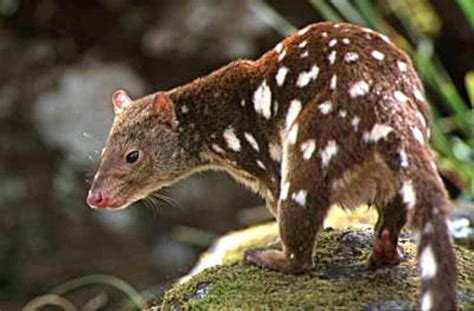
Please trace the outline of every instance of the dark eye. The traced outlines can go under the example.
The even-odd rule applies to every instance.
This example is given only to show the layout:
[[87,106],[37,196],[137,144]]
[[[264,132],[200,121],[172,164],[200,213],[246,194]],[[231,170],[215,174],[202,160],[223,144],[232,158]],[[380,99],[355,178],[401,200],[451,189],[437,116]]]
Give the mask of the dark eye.
[[137,150],[135,150],[130,152],[126,155],[126,159],[127,163],[131,164],[137,161],[139,157],[139,151]]

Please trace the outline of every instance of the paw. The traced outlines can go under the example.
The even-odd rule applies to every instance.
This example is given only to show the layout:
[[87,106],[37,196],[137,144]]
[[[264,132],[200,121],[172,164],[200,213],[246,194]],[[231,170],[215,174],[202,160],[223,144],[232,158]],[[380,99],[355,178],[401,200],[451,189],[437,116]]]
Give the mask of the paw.
[[375,242],[373,248],[372,253],[369,260],[369,266],[372,268],[377,268],[387,266],[394,266],[398,265],[405,260],[403,257],[403,249],[399,246],[390,241],[389,232],[386,230],[384,230],[379,238]]
[[290,274],[301,274],[311,270],[312,266],[311,260],[306,263],[302,263],[294,259],[287,257],[283,251],[272,249],[249,249],[244,252],[244,263],[257,266],[261,268],[285,273]]

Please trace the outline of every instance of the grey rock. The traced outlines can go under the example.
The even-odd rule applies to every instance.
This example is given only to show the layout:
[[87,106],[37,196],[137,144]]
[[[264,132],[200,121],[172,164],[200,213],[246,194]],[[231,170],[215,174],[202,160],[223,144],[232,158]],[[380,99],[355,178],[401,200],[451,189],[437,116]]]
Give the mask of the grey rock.
[[81,64],[66,69],[60,78],[58,88],[39,97],[35,105],[34,115],[39,131],[45,140],[53,146],[58,147],[66,151],[67,158],[76,165],[83,168],[91,167],[92,162],[89,158],[97,159],[113,118],[112,109],[110,105],[110,95],[116,88],[126,88],[133,96],[141,96],[144,90],[144,83],[140,77],[129,68],[120,64],[109,64],[96,61],[86,61]]

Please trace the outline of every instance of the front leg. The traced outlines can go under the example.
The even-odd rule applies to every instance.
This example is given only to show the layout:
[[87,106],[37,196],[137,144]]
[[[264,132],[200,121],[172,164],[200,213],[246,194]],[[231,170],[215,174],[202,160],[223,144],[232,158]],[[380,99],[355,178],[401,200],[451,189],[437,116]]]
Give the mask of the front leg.
[[316,158],[312,161],[303,161],[300,149],[296,144],[287,143],[284,149],[283,164],[282,180],[280,190],[280,196],[278,202],[278,213],[277,218],[279,226],[279,233],[282,245],[282,250],[270,249],[255,249],[247,250],[244,254],[244,261],[262,268],[293,274],[303,273],[313,268],[312,256],[317,233],[321,228],[330,205],[326,188],[319,177],[320,167],[316,167],[320,162]]
[[306,272],[312,269],[313,265],[312,257],[316,236],[322,225],[327,209],[328,204],[319,205],[322,200],[314,200],[315,194],[311,193],[306,194],[306,200],[302,199],[305,190],[299,189],[289,190],[289,197],[285,199],[282,198],[279,203],[279,211],[278,220],[280,237],[282,246],[282,250],[273,249],[269,248],[265,249],[251,249],[246,251],[244,255],[245,262],[267,269],[292,274],[298,274]]

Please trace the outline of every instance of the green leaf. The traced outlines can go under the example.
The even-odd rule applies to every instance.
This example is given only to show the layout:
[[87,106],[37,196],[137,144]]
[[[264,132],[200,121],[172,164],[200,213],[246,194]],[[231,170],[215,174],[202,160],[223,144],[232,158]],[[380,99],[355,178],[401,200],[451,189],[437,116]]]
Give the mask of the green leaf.
[[474,1],[470,0],[457,0],[457,2],[459,6],[462,10],[465,16],[473,29],[474,29]]
[[310,4],[327,20],[335,22],[341,22],[345,20],[330,6],[330,4],[329,6],[325,0],[309,0]]
[[364,26],[368,26],[368,24],[365,20],[350,2],[346,0],[331,0],[331,2],[337,9],[344,18],[346,20],[352,23]]
[[470,101],[471,107],[473,107],[474,109],[474,71],[471,71],[467,73],[465,77],[465,83],[468,94]]

